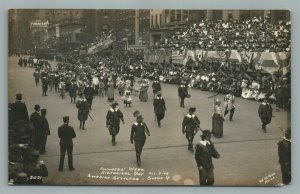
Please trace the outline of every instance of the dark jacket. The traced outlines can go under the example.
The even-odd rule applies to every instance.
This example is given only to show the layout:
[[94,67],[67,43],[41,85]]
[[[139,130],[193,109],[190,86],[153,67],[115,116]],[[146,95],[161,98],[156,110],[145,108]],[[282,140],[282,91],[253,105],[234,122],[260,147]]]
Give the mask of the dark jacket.
[[150,134],[149,130],[147,126],[144,122],[141,123],[135,122],[132,126],[130,138],[131,142],[132,140],[137,141],[145,141],[146,139],[146,137],[145,132],[149,137],[150,135]]
[[29,163],[24,165],[24,172],[28,175],[28,179],[27,184],[30,185],[42,185],[43,183],[43,177],[47,177],[48,175],[48,171],[47,167],[43,164],[41,164],[37,167],[36,163]]
[[27,107],[25,103],[20,101],[16,101],[16,102],[12,104],[11,113],[11,121],[14,122],[20,120],[29,121],[29,117]]
[[35,136],[38,137],[40,136],[41,132],[41,118],[40,113],[36,112],[35,112],[33,113],[32,113],[30,117],[30,121],[33,125],[35,129]]
[[183,133],[187,132],[188,133],[192,133],[190,132],[196,133],[198,129],[200,126],[200,121],[197,116],[193,114],[191,115],[188,113],[184,118],[182,124],[182,131]]
[[160,114],[165,113],[166,108],[164,99],[161,97],[156,97],[154,100],[153,104],[154,106],[154,111],[156,114]]
[[212,161],[212,157],[217,158],[221,157],[220,156],[216,149],[211,141],[208,142],[211,144],[203,145],[201,142],[196,145],[195,148],[196,150],[195,155],[195,159],[198,167],[202,167],[205,169],[213,169],[214,167]]
[[178,92],[178,96],[181,97],[187,97],[188,95],[188,91],[187,86],[183,85],[181,85],[180,87],[179,85]]
[[47,135],[51,135],[50,134],[49,124],[47,119],[43,114],[41,117],[41,133],[43,136]]
[[64,124],[58,128],[58,135],[60,139],[60,146],[73,146],[73,142],[72,139],[76,137],[76,134],[73,128],[74,127],[72,127],[67,124]]
[[272,108],[270,104],[268,103],[262,102],[264,103],[260,104],[258,111],[259,117],[262,118],[271,118],[272,116]]
[[106,121],[106,125],[115,126],[119,126],[120,124],[120,120],[124,121],[123,114],[119,109],[112,109],[112,108],[107,112]]
[[282,165],[289,165],[290,167],[291,163],[291,142],[285,139],[284,139],[278,142],[278,149],[279,163]]
[[94,93],[94,89],[89,85],[90,86],[86,86],[84,91],[85,97],[85,98],[90,99],[88,98],[93,98]]
[[160,82],[156,81],[155,80],[152,84],[153,93],[155,93],[159,91],[161,91],[161,86]]

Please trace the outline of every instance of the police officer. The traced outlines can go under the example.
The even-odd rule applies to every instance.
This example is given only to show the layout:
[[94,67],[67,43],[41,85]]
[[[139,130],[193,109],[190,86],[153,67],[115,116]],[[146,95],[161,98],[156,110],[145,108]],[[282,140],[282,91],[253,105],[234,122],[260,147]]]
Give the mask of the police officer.
[[188,141],[188,151],[189,149],[192,153],[194,151],[193,146],[193,142],[194,136],[197,132],[200,127],[200,121],[196,115],[194,113],[196,109],[195,107],[190,107],[189,110],[188,114],[184,117],[182,124],[182,133],[185,134]]
[[143,119],[142,115],[139,114],[136,118],[136,122],[132,125],[130,139],[131,144],[135,143],[136,157],[138,166],[142,165],[141,164],[141,156],[142,150],[146,140],[146,133],[149,137],[151,135],[147,126],[143,121]]
[[58,128],[58,136],[60,139],[60,159],[58,171],[63,171],[64,162],[65,154],[67,151],[68,159],[68,166],[70,171],[75,170],[75,169],[73,166],[73,154],[72,156],[73,148],[73,143],[72,139],[75,138],[76,138],[76,134],[73,128],[74,127],[69,126],[69,118],[68,116],[64,116],[63,119],[64,124]]
[[203,130],[202,135],[200,135],[201,139],[201,140],[195,147],[195,158],[197,165],[199,173],[199,181],[200,185],[210,186],[214,184],[214,175],[213,171],[214,167],[212,161],[212,157],[215,158],[220,158],[220,156],[210,139],[211,137],[211,132],[208,130]]
[[41,109],[41,139],[40,150],[40,154],[46,153],[44,152],[46,151],[45,148],[47,140],[47,136],[51,134],[50,133],[49,125],[48,121],[46,117],[47,109]]
[[40,107],[37,103],[34,107],[35,112],[32,113],[30,117],[30,121],[34,127],[35,128],[34,132],[33,143],[33,148],[36,150],[40,150],[41,134],[41,122]]
[[22,95],[23,94],[19,93],[17,94],[16,95],[16,101],[11,106],[11,124],[12,124],[16,121],[22,120],[27,121],[29,121],[29,117],[27,107],[25,103],[26,102],[22,102]]

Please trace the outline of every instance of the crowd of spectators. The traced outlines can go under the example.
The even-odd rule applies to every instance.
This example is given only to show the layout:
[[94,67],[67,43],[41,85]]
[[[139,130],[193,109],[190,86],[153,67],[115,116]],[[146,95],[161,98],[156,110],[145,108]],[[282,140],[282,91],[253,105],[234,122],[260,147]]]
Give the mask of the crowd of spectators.
[[272,52],[277,52],[290,51],[291,49],[290,35],[291,29],[291,21],[281,21],[277,23],[272,23],[268,17],[263,18],[259,17],[253,17],[252,19],[244,20],[236,20],[232,19],[227,21],[219,20],[203,20],[196,24],[191,25],[187,28],[183,28],[161,41],[156,43],[152,48],[162,48],[174,50],[194,49],[213,50],[222,51],[229,50],[233,50],[253,52],[263,52],[267,51]]

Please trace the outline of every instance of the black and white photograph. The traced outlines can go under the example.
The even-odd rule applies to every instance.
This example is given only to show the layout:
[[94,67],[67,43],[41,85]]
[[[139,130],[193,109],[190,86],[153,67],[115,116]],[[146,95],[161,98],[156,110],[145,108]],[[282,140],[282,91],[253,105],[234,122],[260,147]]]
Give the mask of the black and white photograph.
[[29,185],[132,186],[247,186],[276,187],[289,185],[292,179],[291,154],[291,50],[291,11],[282,9],[163,9],[7,9],[8,19],[8,172],[7,183],[12,186]]

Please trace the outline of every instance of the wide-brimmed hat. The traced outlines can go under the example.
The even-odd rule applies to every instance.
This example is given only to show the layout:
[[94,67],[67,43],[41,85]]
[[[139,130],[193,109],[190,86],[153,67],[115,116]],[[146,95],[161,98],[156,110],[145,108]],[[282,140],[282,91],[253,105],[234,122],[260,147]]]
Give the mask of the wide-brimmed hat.
[[195,112],[196,111],[196,107],[190,107],[189,110],[189,112]]
[[137,110],[133,112],[133,116],[136,117],[139,115],[140,115],[140,111]]
[[211,135],[211,131],[209,130],[204,130],[203,130],[201,135],[200,133],[200,137],[205,137],[209,135]]
[[118,103],[116,101],[114,102],[109,106],[114,107],[118,105]]
[[34,107],[34,109],[35,111],[39,111],[40,109],[39,103],[38,105],[37,103]]

